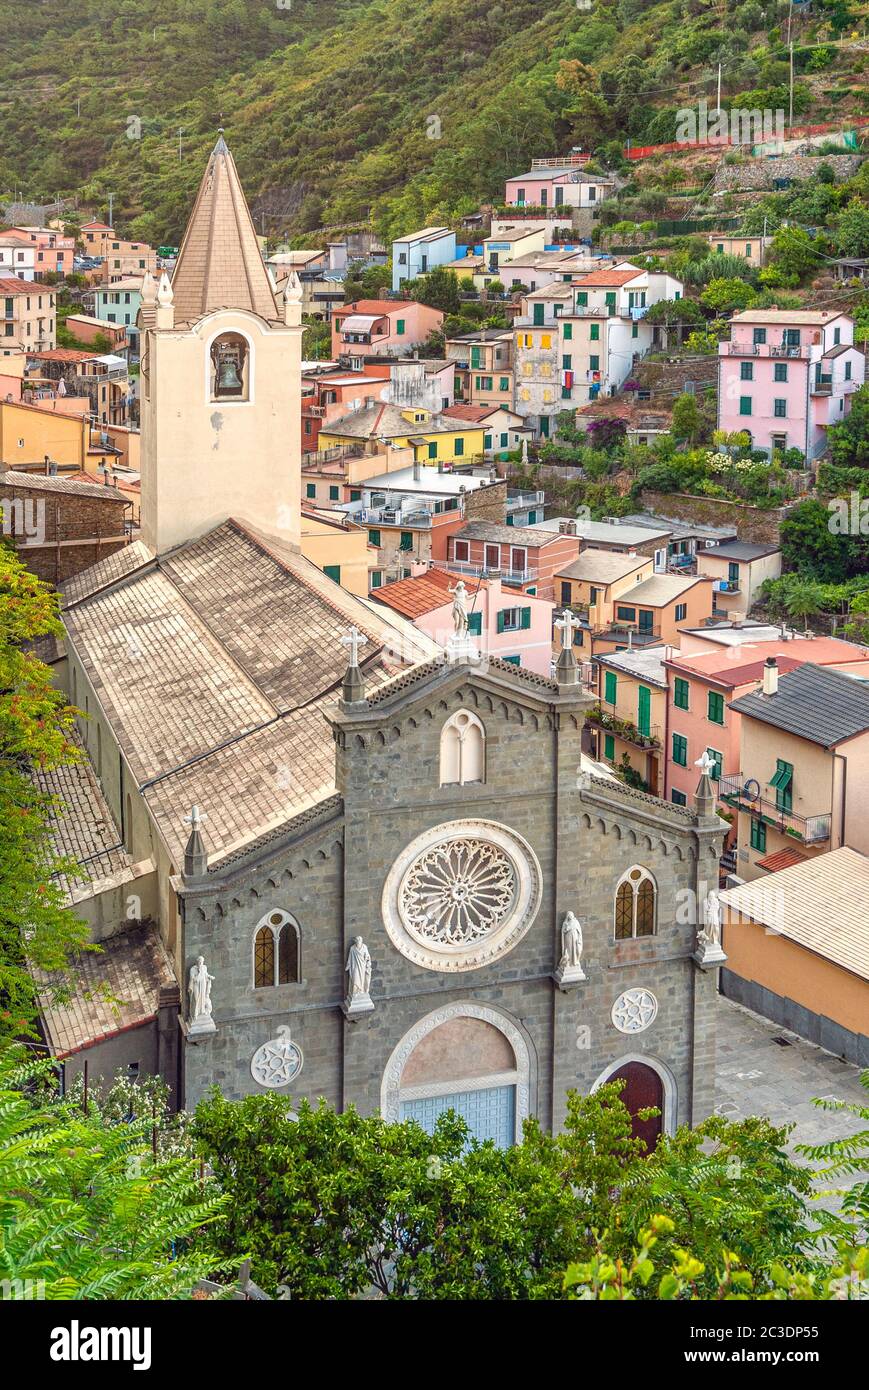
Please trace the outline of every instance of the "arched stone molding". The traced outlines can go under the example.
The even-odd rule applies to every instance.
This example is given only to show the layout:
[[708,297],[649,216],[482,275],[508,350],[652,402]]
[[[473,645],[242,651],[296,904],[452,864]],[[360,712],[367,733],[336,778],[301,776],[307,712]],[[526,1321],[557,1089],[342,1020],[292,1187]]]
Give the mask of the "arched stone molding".
[[392,1052],[385,1068],[381,1085],[381,1113],[384,1119],[394,1123],[400,1120],[401,1101],[428,1097],[439,1092],[437,1085],[401,1088],[401,1077],[409,1058],[420,1041],[444,1023],[456,1018],[474,1018],[489,1024],[501,1032],[512,1048],[516,1064],[514,1071],[491,1077],[476,1077],[444,1083],[443,1093],[456,1093],[466,1090],[483,1089],[481,1082],[496,1085],[514,1084],[516,1088],[515,1141],[521,1141],[523,1121],[531,1114],[532,1088],[535,1080],[532,1049],[525,1034],[514,1020],[499,1009],[472,1001],[460,1001],[438,1008],[422,1018],[407,1031]]
[[652,1054],[630,1053],[620,1057],[601,1072],[590,1089],[591,1095],[611,1078],[616,1072],[629,1063],[636,1063],[647,1066],[658,1074],[662,1082],[664,1097],[662,1120],[663,1132],[669,1135],[674,1134],[677,1126],[678,1102],[678,1091],[675,1078],[668,1066]]

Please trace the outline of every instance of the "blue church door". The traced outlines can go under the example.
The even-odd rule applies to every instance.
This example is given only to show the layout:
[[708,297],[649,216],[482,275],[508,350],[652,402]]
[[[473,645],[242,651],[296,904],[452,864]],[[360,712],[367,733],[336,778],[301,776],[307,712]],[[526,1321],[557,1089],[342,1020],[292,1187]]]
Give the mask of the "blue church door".
[[415,1120],[428,1134],[433,1131],[438,1116],[450,1109],[467,1121],[471,1136],[479,1141],[491,1140],[500,1148],[510,1147],[515,1141],[515,1124],[516,1104],[515,1085],[506,1085],[403,1101],[400,1114],[401,1120]]

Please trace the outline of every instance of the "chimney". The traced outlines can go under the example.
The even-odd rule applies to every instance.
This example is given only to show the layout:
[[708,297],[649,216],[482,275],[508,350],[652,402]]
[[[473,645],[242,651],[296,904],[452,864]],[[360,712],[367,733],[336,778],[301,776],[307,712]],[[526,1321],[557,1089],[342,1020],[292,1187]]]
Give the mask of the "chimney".
[[417,459],[415,459],[413,465],[413,482],[421,482],[421,471],[422,467],[421,462]]
[[778,690],[779,670],[775,657],[767,657],[763,671],[763,694],[766,696],[772,696],[776,694]]

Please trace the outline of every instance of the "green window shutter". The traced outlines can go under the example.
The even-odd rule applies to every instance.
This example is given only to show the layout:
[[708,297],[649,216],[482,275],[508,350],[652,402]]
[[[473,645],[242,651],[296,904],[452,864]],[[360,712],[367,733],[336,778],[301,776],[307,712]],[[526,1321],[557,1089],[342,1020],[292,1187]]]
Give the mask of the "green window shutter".
[[600,362],[598,355],[590,355],[589,361],[590,369],[594,371],[599,370]]
[[413,533],[409,531],[402,531],[400,535],[400,550],[405,551],[411,550],[413,545]]
[[631,334],[632,338],[638,338],[639,335],[638,330],[638,326],[635,322],[632,326],[632,330]]
[[306,497],[310,499],[316,498],[316,485],[309,482],[306,486]]
[[381,531],[378,529],[369,529],[368,536],[369,542],[372,546],[379,547],[381,546]]
[[350,498],[351,502],[361,500],[362,495],[361,490],[357,489],[351,489],[350,494]]
[[472,635],[481,635],[482,631],[482,612],[473,612],[468,615],[468,632]]
[[605,671],[605,695],[604,697],[606,702],[615,705],[617,696],[617,673],[610,671]]
[[577,305],[583,307],[587,307],[588,303],[588,293],[585,291],[577,291]]
[[708,694],[707,707],[707,716],[710,721],[720,725],[724,725],[724,696],[719,693],[710,691]]
[[761,853],[766,853],[766,844],[767,828],[765,823],[761,820],[752,818],[750,826],[750,846]]
[[510,526],[514,526],[514,518],[512,513],[506,516],[506,525]]
[[614,736],[610,734],[605,734],[604,739],[604,754],[605,758],[612,762],[614,759]]
[[340,494],[340,488],[336,485],[331,485],[329,488],[329,494],[330,500],[339,500]]
[[458,457],[464,455],[464,440],[461,436],[455,439],[454,450],[454,456]]
[[531,607],[524,607],[520,610],[521,616],[521,629],[526,630],[531,628]]
[[752,412],[752,398],[748,396],[741,396],[739,412],[741,416],[751,416]]
[[500,634],[504,632],[505,615],[503,609],[497,613],[497,632]]
[[332,580],[337,583],[340,583],[341,575],[341,568],[337,565],[327,565],[323,567],[323,572]]
[[675,765],[687,767],[687,740],[684,736],[674,733],[672,737],[672,759]]
[[563,326],[563,338],[566,340],[572,340],[572,323],[565,323]]
[[675,707],[687,710],[689,707],[689,685],[686,679],[676,678],[674,684],[674,703]]
[[569,354],[562,354],[562,370],[571,370],[572,362],[572,356]]
[[499,380],[499,390],[502,392],[509,391],[510,387],[509,377],[501,377]]
[[493,442],[493,437],[491,433],[489,433],[484,435],[484,448],[491,451]]
[[789,812],[792,808],[792,801],[793,765],[778,758],[776,772],[770,784],[775,790],[776,809]]
[[404,334],[405,330],[405,319],[398,319],[396,323],[396,331],[399,336]]
[[641,734],[648,736],[650,732],[651,700],[651,691],[647,687],[640,685],[638,691],[638,728]]
[[599,341],[600,337],[600,326],[597,322],[590,324],[590,341]]
[[673,789],[671,792],[671,800],[674,805],[686,807],[687,803],[687,798],[685,794],[677,789]]
[[471,347],[471,353],[470,364],[472,369],[478,369],[481,365],[480,349],[477,347]]
[[428,457],[431,459],[437,459],[438,448],[437,441],[428,443]]
[[508,448],[508,432],[502,432],[500,436],[500,444],[502,448]]
[[371,572],[371,580],[370,587],[373,589],[382,586],[382,571],[377,570]]
[[542,326],[544,323],[544,305],[541,303],[535,303],[533,306],[533,322],[534,326]]

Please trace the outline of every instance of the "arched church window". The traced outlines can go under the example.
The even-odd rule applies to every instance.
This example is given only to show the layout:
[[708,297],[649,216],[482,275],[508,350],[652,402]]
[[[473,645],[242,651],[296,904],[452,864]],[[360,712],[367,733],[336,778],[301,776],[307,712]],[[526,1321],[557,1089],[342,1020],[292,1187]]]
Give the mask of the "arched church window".
[[300,932],[297,924],[285,911],[277,910],[270,913],[258,924],[254,937],[254,988],[272,987],[279,984],[298,983],[300,979]]
[[248,341],[239,333],[228,332],[218,336],[211,345],[211,397],[212,401],[229,400],[249,400],[250,370]]
[[648,870],[641,866],[633,866],[622,877],[616,889],[614,908],[614,935],[616,940],[655,935],[656,929],[656,887],[654,879]]
[[485,781],[485,730],[479,718],[472,711],[461,709],[451,716],[442,727],[440,746],[440,785],[451,785]]

